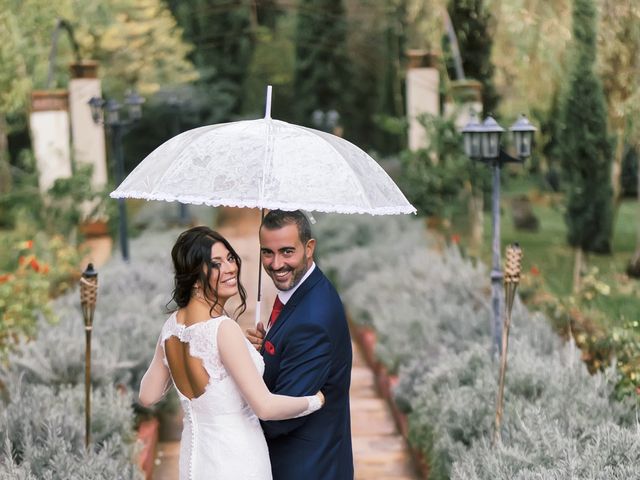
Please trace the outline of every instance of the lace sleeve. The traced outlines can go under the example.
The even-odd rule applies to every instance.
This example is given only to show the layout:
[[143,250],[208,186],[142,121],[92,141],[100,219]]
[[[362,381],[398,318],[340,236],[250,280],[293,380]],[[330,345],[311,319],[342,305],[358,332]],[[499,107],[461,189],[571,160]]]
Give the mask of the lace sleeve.
[[239,389],[242,395],[258,417],[263,420],[282,420],[310,414],[322,406],[318,395],[309,397],[296,397],[273,394],[269,391],[251,358],[249,348],[241,329],[233,320],[228,319],[221,322],[218,329],[217,342],[222,362]]
[[302,417],[310,414],[318,410],[322,407],[322,402],[319,395],[315,394],[317,395],[303,397],[308,400],[308,405],[309,405],[307,409],[301,413],[295,416],[294,418]]
[[139,395],[139,402],[144,406],[150,406],[162,399],[169,389],[171,385],[170,373],[165,360],[164,350],[162,347],[162,333],[157,342],[154,356],[150,365],[144,375],[141,381]]

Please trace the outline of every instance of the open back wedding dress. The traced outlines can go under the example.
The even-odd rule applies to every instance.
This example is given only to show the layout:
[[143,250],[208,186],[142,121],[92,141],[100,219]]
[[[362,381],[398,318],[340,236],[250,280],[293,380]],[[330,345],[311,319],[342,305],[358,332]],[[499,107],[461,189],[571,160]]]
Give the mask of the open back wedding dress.
[[[272,480],[268,448],[255,410],[263,419],[274,420],[297,417],[310,414],[321,407],[320,400],[317,395],[301,398],[270,394],[262,379],[264,364],[262,357],[244,336],[235,322],[227,316],[217,317],[187,326],[178,322],[177,314],[173,313],[166,321],[162,329],[155,356],[141,383],[140,396],[148,404],[156,402],[164,395],[171,371],[167,357],[167,344],[174,336],[183,344],[188,344],[185,355],[192,360],[200,361],[209,378],[203,393],[199,396],[190,398],[181,392],[172,376],[171,380],[177,391],[184,414],[184,423],[180,451],[180,480]],[[220,326],[224,323],[227,342],[235,348],[227,366],[223,364],[218,343]],[[252,363],[256,371],[246,372],[252,368]],[[244,346],[250,357],[249,362]]]

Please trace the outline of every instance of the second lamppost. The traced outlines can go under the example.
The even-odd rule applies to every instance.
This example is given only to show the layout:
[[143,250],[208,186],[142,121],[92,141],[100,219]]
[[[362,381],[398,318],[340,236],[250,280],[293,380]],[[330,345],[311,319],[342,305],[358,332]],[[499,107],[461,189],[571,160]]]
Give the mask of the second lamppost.
[[[135,92],[130,92],[126,97],[124,102],[127,106],[128,114],[127,118],[121,118],[120,113],[123,106],[113,99],[105,100],[99,97],[92,97],[88,102],[91,109],[92,117],[95,123],[104,125],[110,138],[110,151],[115,160],[115,176],[116,184],[120,184],[124,180],[125,174],[124,159],[122,142],[124,134],[129,130],[131,126],[141,118],[144,99]],[[121,253],[124,261],[128,262],[130,258],[129,252],[127,216],[125,199],[118,199],[119,223],[119,236]]]
[[492,310],[493,314],[492,333],[492,351],[495,356],[500,350],[503,320],[503,294],[500,247],[501,243],[500,220],[500,183],[501,167],[506,163],[521,163],[531,155],[533,136],[536,129],[523,114],[511,127],[517,157],[512,157],[499,147],[502,134],[505,130],[490,115],[480,124],[474,116],[463,130],[464,146],[465,153],[471,160],[483,162],[492,168],[493,179],[492,188],[492,268],[490,276],[492,287]]

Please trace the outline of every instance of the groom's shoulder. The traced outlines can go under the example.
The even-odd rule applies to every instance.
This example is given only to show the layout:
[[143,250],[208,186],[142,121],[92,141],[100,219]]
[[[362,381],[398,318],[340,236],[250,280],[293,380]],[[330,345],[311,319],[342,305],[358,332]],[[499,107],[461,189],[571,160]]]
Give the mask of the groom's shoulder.
[[339,296],[337,291],[334,286],[324,273],[316,266],[313,273],[306,281],[310,281],[309,290],[312,297],[319,296],[339,300]]

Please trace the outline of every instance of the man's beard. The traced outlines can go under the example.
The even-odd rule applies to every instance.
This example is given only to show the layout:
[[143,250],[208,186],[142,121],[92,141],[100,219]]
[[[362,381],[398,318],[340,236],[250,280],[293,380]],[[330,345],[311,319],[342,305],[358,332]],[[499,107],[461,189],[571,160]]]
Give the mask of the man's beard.
[[[270,269],[271,277],[274,282],[279,290],[283,291],[287,291],[292,289],[296,287],[307,272],[308,270],[308,257],[304,256],[303,261],[300,268],[294,269],[286,269],[292,272],[292,276],[289,285],[284,288],[278,285],[278,283],[275,277],[275,270]],[[277,271],[283,271],[281,269]]]

